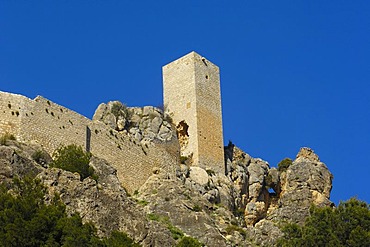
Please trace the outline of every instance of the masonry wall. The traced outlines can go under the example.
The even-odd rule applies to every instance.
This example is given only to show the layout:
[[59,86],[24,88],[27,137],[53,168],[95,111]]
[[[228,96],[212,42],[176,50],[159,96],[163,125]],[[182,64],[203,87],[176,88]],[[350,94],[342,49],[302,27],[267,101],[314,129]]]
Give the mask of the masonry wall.
[[164,104],[166,111],[171,113],[171,117],[177,126],[182,120],[188,126],[187,135],[188,133],[187,143],[182,142],[181,149],[181,156],[188,156],[192,154],[194,159],[197,164],[198,143],[196,107],[195,83],[192,83],[195,81],[194,58],[194,54],[191,53],[163,67],[163,72]]
[[199,163],[208,168],[220,172],[224,172],[224,146],[223,141],[222,118],[221,100],[220,85],[219,68],[215,65],[207,60],[196,55],[195,60],[195,75],[196,81],[195,85],[196,97],[196,103],[197,107],[196,110],[198,134],[198,151]]
[[85,143],[86,127],[90,124],[90,120],[77,113],[59,105],[54,103],[47,99],[40,96],[37,96],[34,101],[29,102],[22,113],[21,120],[20,133],[21,141],[30,141],[38,144],[45,148],[48,152],[52,154],[54,150],[64,145],[74,144],[85,147]]
[[191,153],[194,165],[213,170],[217,172],[224,172],[224,158],[223,143],[222,120],[219,69],[219,68],[195,52],[191,52],[183,57],[163,67],[164,103],[167,111],[171,113],[174,121],[177,124],[184,120],[189,127],[188,132],[188,143],[182,143],[181,153],[186,156]]
[[1,94],[0,103],[1,101],[0,108],[0,129],[1,129],[3,133],[9,133],[18,136],[20,126],[21,116],[21,111],[23,110],[24,106],[24,97],[20,95],[11,94],[7,93],[3,93]]
[[179,147],[175,138],[172,142],[164,143],[160,142],[142,145],[138,142],[122,132],[118,132],[105,125],[105,124],[94,120],[90,126],[91,130],[91,153],[96,154],[114,164],[116,164],[117,174],[120,180],[131,194],[137,189],[152,175],[154,170],[160,169],[162,172],[166,172],[172,178],[175,174],[174,168],[177,163],[178,165]]
[[[154,143],[143,146],[131,139],[128,135],[114,130],[102,123],[97,121],[93,121],[73,111],[54,103],[47,99],[39,96],[32,100],[24,96],[0,92],[0,134],[9,133],[13,134],[21,141],[40,144],[47,151],[51,154],[58,148],[63,145],[76,144],[85,148],[89,147],[93,155],[105,159],[117,169],[117,174],[124,187],[131,193],[140,188],[145,182],[149,176],[153,174],[153,170],[160,170],[169,174],[169,176],[173,175],[175,166],[177,164],[179,155],[179,147],[175,140],[171,143]],[[87,139],[87,131],[91,133]]]

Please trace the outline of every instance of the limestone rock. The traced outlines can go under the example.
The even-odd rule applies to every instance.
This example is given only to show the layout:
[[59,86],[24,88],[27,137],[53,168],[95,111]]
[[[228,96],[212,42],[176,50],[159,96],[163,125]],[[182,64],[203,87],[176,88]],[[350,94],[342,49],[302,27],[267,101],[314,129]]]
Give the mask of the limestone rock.
[[150,125],[151,129],[152,132],[154,133],[158,133],[161,126],[163,122],[163,119],[157,116],[153,118]]
[[[122,187],[116,175],[116,170],[109,165],[106,161],[93,157],[90,164],[94,169],[99,178],[97,182],[89,177],[81,181],[79,174],[70,172],[55,168],[46,168],[37,163],[32,157],[36,157],[34,153],[40,151],[41,147],[26,145],[13,141],[8,143],[8,146],[0,146],[0,183],[10,181],[13,177],[36,176],[47,186],[48,193],[45,199],[47,202],[54,197],[55,193],[59,194],[61,199],[66,205],[67,213],[72,214],[76,212],[82,216],[84,222],[92,222],[97,227],[99,236],[107,236],[111,231],[115,230],[124,231],[137,242],[141,243],[144,246],[174,246],[175,242],[170,232],[165,226],[148,221],[146,214],[142,212],[141,207],[128,197],[125,191]],[[50,157],[45,157],[46,160],[50,161]]]
[[115,116],[111,113],[109,113],[104,116],[104,120],[105,124],[109,126],[113,129],[117,129],[117,120]]
[[207,172],[203,169],[199,167],[191,167],[190,170],[189,178],[198,184],[202,185],[203,186],[207,184],[209,180],[208,181],[208,176]]
[[125,127],[126,125],[127,119],[129,116],[129,112],[127,111],[127,107],[122,104],[121,102],[117,101],[111,101],[106,104],[103,103],[99,105],[93,116],[93,120],[105,122],[104,123],[109,126],[113,129],[122,131]]
[[[133,197],[129,197],[117,177],[117,171],[104,160],[92,156],[90,163],[98,177],[98,181],[88,178],[81,181],[79,174],[48,167],[51,159],[39,146],[26,145],[15,141],[9,141],[6,146],[0,146],[0,181],[9,181],[15,176],[31,175],[40,178],[47,187],[48,193],[45,200],[51,200],[55,193],[59,194],[66,207],[69,214],[76,212],[83,216],[83,222],[92,222],[97,226],[99,236],[107,236],[113,230],[124,231],[137,242],[145,246],[175,246],[177,242],[172,236],[175,230],[198,239],[207,246],[274,246],[282,233],[279,228],[280,222],[290,222],[303,223],[312,203],[318,206],[331,206],[330,197],[332,175],[325,165],[311,149],[303,148],[286,171],[280,172],[261,159],[252,158],[235,146],[228,146],[225,155],[228,168],[226,174],[209,173],[201,168],[175,164],[176,177],[170,179],[168,175],[159,169],[153,169],[153,174]],[[126,132],[131,135],[148,135],[140,130],[140,124]],[[148,107],[144,110],[148,116],[156,109]],[[146,137],[141,140],[150,146],[151,140]],[[144,112],[142,108],[133,110],[133,112]]]
[[269,168],[268,164],[260,159],[252,159],[252,161],[248,167],[249,179],[249,185],[256,183],[262,184]]
[[313,162],[318,162],[320,161],[319,158],[314,152],[311,148],[306,147],[302,147],[296,157],[296,159],[302,158],[303,159],[307,159]]
[[266,186],[273,189],[275,192],[275,193],[279,194],[280,192],[280,180],[279,173],[277,169],[273,167],[268,170],[268,173],[265,182],[266,182]]
[[309,209],[312,203],[318,206],[329,206],[333,204],[329,199],[332,186],[332,175],[327,168],[324,163],[320,162],[318,156],[310,149],[306,148],[302,148],[291,166],[289,166],[287,170],[280,175],[280,181],[281,191],[279,197],[279,208],[272,213],[270,217],[276,220],[287,220],[298,223],[303,223],[305,218],[309,214]]
[[259,220],[263,218],[266,214],[266,207],[265,202],[261,201],[254,202],[252,201],[246,205],[245,214],[245,220],[247,225],[253,225]]
[[[89,178],[80,181],[80,175],[54,168],[46,170],[37,176],[48,186],[50,198],[57,192],[60,196],[61,200],[67,205],[67,209],[70,214],[76,212],[83,216],[84,222],[92,222],[97,226],[98,232],[101,236],[105,236],[114,230],[120,230],[126,232],[137,241],[141,243],[147,234],[147,222],[145,216],[135,207],[134,203],[130,201],[122,187],[120,188],[113,184],[102,183],[98,189],[97,182]],[[112,178],[102,178],[106,181],[112,180]]]
[[148,205],[144,207],[145,211],[154,215],[158,215],[160,219],[168,219],[170,224],[180,229],[186,234],[194,237],[198,239],[207,246],[227,246],[226,242],[222,235],[218,230],[213,219],[208,212],[209,208],[213,205],[195,191],[183,184],[182,184],[180,180],[163,180],[160,175],[154,175],[139,189],[138,199],[147,201]]
[[116,129],[119,131],[121,131],[125,129],[126,123],[126,119],[125,119],[121,116],[119,116],[117,121],[117,125]]
[[252,227],[247,227],[246,229],[246,233],[248,237],[248,238],[252,240],[252,245],[250,246],[275,246],[276,244],[276,239],[277,239],[282,236],[282,233],[280,229],[277,224],[269,220],[267,220],[263,219],[256,224]]
[[104,118],[104,116],[108,110],[108,108],[107,104],[103,103],[101,103],[97,108],[95,111],[93,118],[93,120],[103,120]]
[[[233,183],[233,188],[237,191],[234,195],[235,205],[236,209],[240,211],[244,210],[244,218],[249,238],[253,238],[255,244],[266,246],[274,245],[277,238],[282,234],[275,222],[287,222],[303,223],[309,212],[309,209],[312,203],[319,206],[329,206],[333,204],[329,201],[332,182],[332,175],[327,168],[324,163],[320,162],[319,157],[309,148],[302,148],[299,152],[296,159],[290,167],[284,172],[280,172],[275,168],[270,168],[268,163],[260,159],[255,159],[244,153],[238,148],[230,143],[225,149],[225,159],[227,166],[227,175]],[[273,234],[267,234],[272,237],[264,237],[266,230],[270,228]],[[268,190],[273,188],[273,192]]]
[[127,133],[140,143],[144,139],[150,142],[158,141],[165,142],[173,141],[176,137],[176,131],[169,121],[167,121],[168,119],[160,109],[150,106],[146,106],[142,108],[136,107],[127,107],[118,101],[112,101],[105,104],[103,103],[99,105],[94,115],[93,120],[102,122],[114,129],[123,134]]
[[[37,175],[43,168],[42,166],[45,166],[51,161],[51,157],[47,153],[40,148],[42,147],[21,144],[15,141],[7,140],[7,146],[1,145],[0,148],[0,181],[10,181],[14,177],[19,177],[21,178],[27,175],[33,177]],[[34,154],[38,153],[38,159]],[[34,159],[37,158],[37,160]]]

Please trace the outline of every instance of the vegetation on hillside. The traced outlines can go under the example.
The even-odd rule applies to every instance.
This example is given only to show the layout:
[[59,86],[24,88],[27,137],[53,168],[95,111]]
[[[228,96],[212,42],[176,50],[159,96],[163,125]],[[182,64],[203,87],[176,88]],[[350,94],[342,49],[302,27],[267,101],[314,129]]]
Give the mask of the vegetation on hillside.
[[282,160],[278,163],[278,171],[282,172],[287,170],[290,165],[292,165],[292,159],[288,158],[286,158]]
[[189,236],[185,236],[183,232],[178,228],[172,225],[169,218],[168,217],[155,214],[148,214],[147,216],[149,220],[151,220],[159,222],[166,226],[169,231],[170,231],[173,238],[173,239],[178,240],[176,247],[200,247],[205,246],[196,239]]
[[337,208],[326,207],[320,208],[313,206],[310,211],[310,215],[306,220],[304,225],[300,226],[296,224],[287,224],[283,229],[284,237],[279,240],[278,246],[288,247],[311,246],[336,246],[334,247],[348,246],[352,247],[359,246],[370,246],[370,205],[365,202],[352,198],[345,202],[341,202]]
[[204,246],[203,244],[198,241],[198,240],[188,236],[184,236],[179,242],[176,246],[177,247],[200,247]]
[[6,133],[1,136],[0,137],[0,145],[6,145],[8,140],[16,140],[15,136],[11,134],[7,133]]
[[96,228],[91,224],[83,224],[81,217],[77,214],[68,217],[66,213],[65,206],[57,196],[47,205],[44,201],[44,197],[46,190],[39,180],[25,177],[23,180],[15,179],[12,184],[0,184],[0,246],[56,246],[94,246],[98,247],[113,246],[140,246],[132,241],[126,234],[119,232],[113,232],[110,238],[99,239],[96,234]]
[[76,172],[80,174],[81,181],[86,178],[90,176],[96,179],[93,168],[89,166],[90,159],[92,153],[84,152],[81,146],[73,145],[64,146],[56,150],[53,155],[54,161],[50,164],[51,166],[72,172]]

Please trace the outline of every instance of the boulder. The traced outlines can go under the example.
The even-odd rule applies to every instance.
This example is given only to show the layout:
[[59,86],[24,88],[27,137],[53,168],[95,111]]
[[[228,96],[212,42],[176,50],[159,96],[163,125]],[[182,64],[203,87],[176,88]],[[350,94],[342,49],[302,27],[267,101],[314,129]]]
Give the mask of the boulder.
[[198,167],[190,167],[190,169],[189,178],[196,183],[203,186],[207,184],[208,182],[209,181],[207,172],[202,168]]

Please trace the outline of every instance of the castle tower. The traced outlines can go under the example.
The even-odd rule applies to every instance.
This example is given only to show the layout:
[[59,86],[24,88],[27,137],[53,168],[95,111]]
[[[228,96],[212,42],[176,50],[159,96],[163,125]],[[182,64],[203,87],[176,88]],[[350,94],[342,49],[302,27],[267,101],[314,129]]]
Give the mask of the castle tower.
[[169,113],[177,127],[181,150],[181,155],[191,158],[193,166],[197,166],[219,172],[224,173],[224,158],[223,139],[219,69],[218,67],[195,52],[192,52],[168,64],[163,67],[163,76],[164,102],[165,110]]

